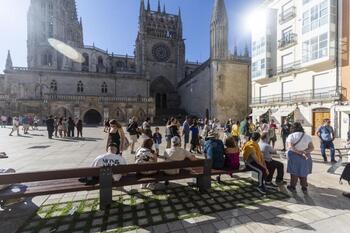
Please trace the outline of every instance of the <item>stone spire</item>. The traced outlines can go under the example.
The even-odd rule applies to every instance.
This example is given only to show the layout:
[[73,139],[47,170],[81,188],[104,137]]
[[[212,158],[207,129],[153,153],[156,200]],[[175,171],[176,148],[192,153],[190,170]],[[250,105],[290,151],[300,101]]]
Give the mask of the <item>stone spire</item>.
[[147,11],[150,11],[150,1],[148,0],[147,5]]
[[249,50],[247,42],[245,45],[243,56],[245,57],[249,57]]
[[145,9],[144,0],[141,0],[140,7],[140,16],[142,16],[144,12]]
[[227,59],[228,57],[228,31],[229,27],[228,24],[228,19],[224,0],[215,0],[215,2],[211,20],[211,58],[214,59]]
[[238,52],[237,43],[235,40],[234,47],[234,54],[233,54],[236,58],[238,56]]
[[161,11],[161,7],[160,0],[158,0],[158,10],[159,14]]
[[181,10],[179,6],[178,13],[178,27],[179,33],[178,31],[179,35],[179,38],[182,38],[182,21]]
[[161,13],[166,14],[166,11],[165,4],[163,4],[163,12]]
[[13,67],[12,58],[11,57],[10,50],[8,50],[8,52],[6,62],[5,69],[7,70],[11,70]]

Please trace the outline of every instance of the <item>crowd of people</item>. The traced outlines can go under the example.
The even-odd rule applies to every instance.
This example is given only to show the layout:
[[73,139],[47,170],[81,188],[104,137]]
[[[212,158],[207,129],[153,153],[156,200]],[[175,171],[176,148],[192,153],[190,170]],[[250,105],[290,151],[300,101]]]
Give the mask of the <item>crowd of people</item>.
[[[310,154],[314,149],[311,136],[306,135],[301,124],[297,122],[291,124],[286,118],[279,127],[272,118],[269,122],[265,120],[253,122],[249,116],[242,121],[233,121],[229,119],[223,126],[217,119],[199,119],[195,117],[186,117],[182,124],[176,117],[170,118],[166,123],[163,136],[158,126],[152,129],[150,118],[146,118],[141,125],[136,117],[132,117],[129,121],[125,133],[121,124],[116,120],[109,120],[105,122],[104,132],[108,134],[106,146],[107,153],[99,156],[94,162],[93,166],[104,166],[126,164],[123,152],[129,149],[134,158],[135,163],[139,164],[150,163],[155,163],[161,160],[178,161],[186,159],[194,160],[199,156],[212,159],[212,169],[225,169],[231,177],[233,172],[240,168],[240,157],[243,159],[246,169],[257,172],[259,184],[257,190],[264,195],[270,189],[286,184],[284,180],[284,165],[280,161],[273,159],[273,154],[277,154],[276,145],[278,130],[280,133],[283,145],[282,151],[287,151],[287,171],[290,175],[290,184],[286,187],[294,193],[299,179],[302,191],[307,192],[307,177],[312,171],[312,159]],[[49,116],[46,123],[49,138],[56,137],[82,137],[83,122],[79,119],[66,118]],[[323,125],[317,130],[317,134],[321,141],[321,151],[323,158],[327,161],[325,150],[330,149],[331,162],[335,162],[333,141],[335,137],[333,129],[330,125],[330,120],[326,119]],[[10,136],[16,130],[19,135],[19,126],[22,125],[25,134],[36,120],[25,116],[20,119],[13,116],[13,126]],[[165,143],[165,150],[160,152],[161,148],[161,143]],[[177,174],[177,170],[165,172],[171,174]],[[276,170],[277,172],[275,182],[272,181]],[[7,118],[1,117],[1,122],[6,122]]]
[[[176,117],[169,118],[165,126],[164,137],[160,131],[159,127],[155,127],[153,133],[149,117],[140,126],[136,117],[131,117],[125,133],[121,124],[114,120],[106,122],[104,131],[109,134],[106,146],[108,151],[110,146],[116,147],[115,154],[122,155],[129,147],[131,153],[135,156],[134,160],[136,164],[155,163],[161,160],[179,161],[186,159],[193,160],[200,156],[211,159],[213,169],[225,169],[230,176],[236,170],[240,168],[240,156],[243,159],[246,169],[257,172],[259,184],[257,190],[264,195],[268,189],[274,189],[278,186],[288,184],[284,179],[284,164],[277,160],[273,159],[273,154],[278,154],[275,145],[279,129],[283,145],[282,151],[287,151],[287,171],[290,175],[290,184],[286,187],[294,193],[299,179],[302,191],[307,193],[307,177],[312,171],[312,159],[310,155],[314,148],[311,136],[306,135],[301,124],[297,122],[292,124],[286,119],[279,128],[273,119],[269,123],[264,120],[253,123],[250,116],[243,120],[234,122],[230,119],[222,127],[216,119],[211,120],[207,119],[203,120],[193,117],[186,117],[182,124]],[[329,126],[325,122],[325,130],[321,127],[319,131],[320,138],[327,142]],[[117,156],[114,164],[125,164]],[[160,152],[160,146],[165,139],[165,150]],[[109,159],[105,160],[110,164],[110,153],[105,154]],[[167,171],[168,174],[173,174],[179,171]],[[140,147],[136,148],[137,142],[140,142]],[[274,182],[273,179],[275,171],[277,172]],[[224,136],[219,136],[222,129]],[[328,143],[324,148],[330,148]],[[143,185],[144,188],[150,185]]]
[[[83,123],[81,119],[77,118],[74,121],[72,117],[65,118],[61,117],[53,117],[51,114],[46,121],[46,125],[48,133],[48,138],[52,140],[53,134],[57,139],[57,137],[64,138],[68,137],[69,138],[75,137],[79,138],[79,137],[83,138]],[[75,132],[75,128],[76,130],[76,135]]]

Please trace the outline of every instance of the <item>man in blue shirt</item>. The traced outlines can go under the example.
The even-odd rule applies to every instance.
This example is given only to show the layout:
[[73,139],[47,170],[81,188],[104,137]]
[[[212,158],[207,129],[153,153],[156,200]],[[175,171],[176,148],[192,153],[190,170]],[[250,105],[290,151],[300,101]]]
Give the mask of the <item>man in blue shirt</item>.
[[214,130],[210,130],[208,134],[207,139],[205,142],[204,147],[204,152],[207,158],[212,160],[212,168],[217,169],[222,169],[224,166],[224,146],[223,142],[219,139],[218,140],[219,136],[218,133]]
[[318,129],[317,134],[321,141],[320,147],[321,151],[321,153],[325,162],[327,162],[327,159],[325,150],[328,149],[330,150],[330,154],[331,160],[332,163],[336,163],[335,156],[335,151],[333,142],[335,138],[334,131],[332,127],[331,125],[330,127],[330,121],[329,119],[325,119],[324,122],[324,124]]

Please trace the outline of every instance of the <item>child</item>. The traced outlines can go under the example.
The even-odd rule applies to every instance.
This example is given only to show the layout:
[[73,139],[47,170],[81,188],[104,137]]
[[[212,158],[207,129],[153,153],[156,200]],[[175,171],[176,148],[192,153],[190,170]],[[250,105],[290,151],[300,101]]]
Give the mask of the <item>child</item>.
[[225,156],[225,167],[228,168],[229,172],[229,174],[232,178],[232,172],[235,170],[239,169],[240,165],[240,162],[239,157],[240,151],[238,146],[234,137],[231,136],[227,138],[225,142],[225,147],[226,147],[224,152]]
[[159,127],[156,127],[155,129],[155,133],[153,135],[153,139],[156,152],[157,156],[159,156],[159,147],[162,142],[162,136],[159,132]]

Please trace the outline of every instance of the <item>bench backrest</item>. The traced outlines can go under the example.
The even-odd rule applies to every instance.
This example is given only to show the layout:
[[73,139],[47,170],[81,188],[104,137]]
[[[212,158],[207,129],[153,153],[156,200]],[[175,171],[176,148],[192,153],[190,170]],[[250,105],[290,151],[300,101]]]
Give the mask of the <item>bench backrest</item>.
[[[0,174],[0,185],[6,184],[10,184],[30,182],[43,181],[64,179],[85,177],[92,176],[100,176],[101,167],[94,167],[90,168],[80,168],[46,171],[30,172],[22,173]],[[211,160],[200,159],[200,160],[191,161],[187,160],[181,161],[164,162],[145,164],[139,164],[119,165],[112,168],[113,174],[123,174],[158,170],[179,169],[183,168],[200,167],[204,167],[206,171],[210,170],[211,164]]]

